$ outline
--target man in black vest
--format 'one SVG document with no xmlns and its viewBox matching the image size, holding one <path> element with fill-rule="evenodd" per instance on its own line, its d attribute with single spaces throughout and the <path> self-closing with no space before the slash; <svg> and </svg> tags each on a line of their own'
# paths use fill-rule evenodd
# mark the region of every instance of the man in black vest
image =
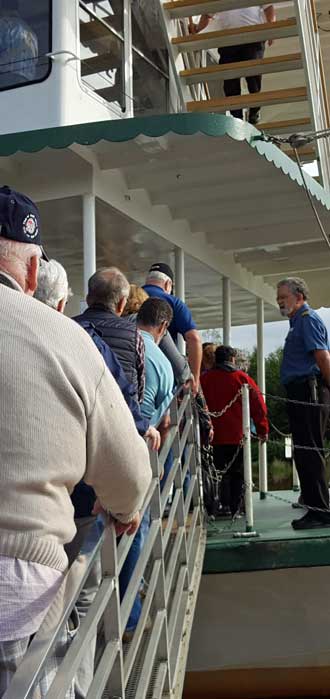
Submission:
<svg viewBox="0 0 330 699">
<path fill-rule="evenodd" d="M 104 341 L 116 354 L 124 370 L 128 380 L 133 386 L 135 390 L 134 398 L 140 402 L 143 400 L 145 376 L 144 371 L 144 344 L 143 339 L 135 323 L 125 317 L 121 317 L 128 298 L 130 287 L 129 282 L 121 271 L 114 267 L 100 269 L 89 279 L 87 300 L 88 307 L 84 313 L 74 319 L 78 322 L 89 320 L 95 328 Z"/>
</svg>

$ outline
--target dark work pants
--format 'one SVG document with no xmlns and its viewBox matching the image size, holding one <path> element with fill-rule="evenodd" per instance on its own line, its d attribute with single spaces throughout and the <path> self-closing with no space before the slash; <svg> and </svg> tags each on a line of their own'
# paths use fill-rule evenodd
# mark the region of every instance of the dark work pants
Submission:
<svg viewBox="0 0 330 699">
<path fill-rule="evenodd" d="M 254 59 L 263 58 L 265 49 L 265 42 L 257 42 L 249 44 L 219 48 L 220 57 L 219 64 L 225 64 Z M 227 97 L 233 96 L 241 94 L 241 78 L 234 78 L 224 81 L 224 92 Z M 246 77 L 249 93 L 255 93 L 260 92 L 262 75 L 251 76 Z M 243 115 L 242 109 L 231 110 L 231 114 L 235 117 L 242 119 Z M 259 111 L 260 107 L 254 107 L 250 109 L 250 115 L 254 114 Z"/>
<path fill-rule="evenodd" d="M 240 448 L 238 455 L 227 473 L 222 480 L 220 487 L 219 497 L 221 505 L 226 508 L 230 508 L 232 514 L 236 514 L 240 504 L 243 491 L 244 479 L 243 454 L 243 449 Z M 227 444 L 229 445 L 213 445 L 213 452 L 214 465 L 219 472 L 223 471 L 234 455 L 237 449 L 238 445 Z"/>
<path fill-rule="evenodd" d="M 324 453 L 324 440 L 327 423 L 330 411 L 330 389 L 321 383 L 318 390 L 318 402 L 324 404 L 324 407 L 318 407 L 311 402 L 311 391 L 307 381 L 302 383 L 294 382 L 286 385 L 287 397 L 294 400 L 310 402 L 310 405 L 302 405 L 291 403 L 287 404 L 288 415 L 294 446 L 294 457 L 300 481 L 303 500 L 305 504 L 315 508 L 329 509 L 329 491 L 326 477 Z M 316 512 L 316 516 L 322 519 L 330 519 L 330 513 L 325 515 Z M 313 451 L 299 448 L 299 446 L 315 447 Z"/>
</svg>

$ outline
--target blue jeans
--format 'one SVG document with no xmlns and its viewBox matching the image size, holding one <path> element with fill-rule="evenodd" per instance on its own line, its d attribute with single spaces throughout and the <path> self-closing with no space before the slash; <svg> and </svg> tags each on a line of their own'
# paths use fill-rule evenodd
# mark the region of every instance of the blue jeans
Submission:
<svg viewBox="0 0 330 699">
<path fill-rule="evenodd" d="M 139 528 L 136 533 L 130 549 L 120 573 L 119 579 L 120 599 L 123 600 L 130 581 L 134 572 L 135 567 L 147 537 L 150 525 L 150 510 L 148 506 L 145 512 L 140 524 Z M 126 627 L 127 632 L 135 629 L 139 620 L 142 608 L 142 601 L 138 592 L 134 601 Z"/>
<path fill-rule="evenodd" d="M 161 493 L 164 487 L 169 474 L 173 465 L 173 453 L 171 448 L 164 464 L 164 475 L 160 485 Z M 184 498 L 186 497 L 191 479 L 191 475 L 189 469 L 183 482 L 183 494 Z M 186 448 L 185 446 L 182 457 L 182 470 L 184 466 Z M 175 491 L 175 485 L 174 487 L 174 493 Z"/>
<path fill-rule="evenodd" d="M 160 484 L 160 491 L 162 492 L 166 482 L 168 476 L 173 465 L 173 453 L 171 448 L 166 458 L 164 465 L 164 474 Z"/>
</svg>

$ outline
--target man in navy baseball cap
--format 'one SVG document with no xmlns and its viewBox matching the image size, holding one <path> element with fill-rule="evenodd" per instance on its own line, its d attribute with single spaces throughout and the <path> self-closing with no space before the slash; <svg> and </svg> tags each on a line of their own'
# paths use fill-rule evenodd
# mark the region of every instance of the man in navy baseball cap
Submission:
<svg viewBox="0 0 330 699">
<path fill-rule="evenodd" d="M 43 259 L 48 260 L 41 243 L 41 233 L 40 216 L 39 211 L 36 205 L 30 198 L 23 194 L 16 191 L 5 185 L 0 188 L 0 237 L 21 243 L 34 244 L 40 246 Z"/>
<path fill-rule="evenodd" d="M 150 267 L 149 271 L 149 275 L 152 272 L 159 272 L 165 275 L 171 280 L 171 281 L 173 285 L 174 280 L 174 276 L 173 272 L 171 268 L 168 264 L 161 262 L 157 262 L 159 263 L 155 263 Z"/>
<path fill-rule="evenodd" d="M 0 190 L 0 286 L 6 286 L 29 295 L 33 295 L 37 287 L 39 263 L 40 256 L 48 260 L 41 246 L 40 225 L 40 216 L 37 206 L 26 196 L 6 186 L 2 186 Z"/>
<path fill-rule="evenodd" d="M 182 336 L 186 343 L 188 359 L 193 376 L 192 390 L 195 395 L 198 389 L 200 370 L 202 355 L 202 347 L 200 337 L 193 320 L 191 312 L 187 305 L 178 297 L 173 294 L 173 287 L 174 277 L 172 269 L 167 263 L 161 262 L 155 262 L 149 269 L 147 276 L 146 283 L 143 288 L 149 296 L 160 298 L 168 302 L 173 311 L 173 318 L 169 327 L 169 332 L 176 344 L 179 333 Z"/>
</svg>

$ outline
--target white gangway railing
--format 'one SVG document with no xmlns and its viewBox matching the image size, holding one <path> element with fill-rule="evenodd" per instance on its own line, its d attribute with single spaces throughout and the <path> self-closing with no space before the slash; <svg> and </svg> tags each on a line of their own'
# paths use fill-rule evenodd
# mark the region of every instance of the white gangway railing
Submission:
<svg viewBox="0 0 330 699">
<path fill-rule="evenodd" d="M 15 674 L 4 699 L 32 699 L 34 688 L 45 671 L 57 639 L 75 607 L 79 595 L 97 558 L 101 556 L 102 574 L 100 585 L 93 601 L 57 671 L 55 678 L 47 695 L 47 699 L 63 699 L 93 640 L 98 635 L 94 675 L 87 699 L 98 699 L 107 697 L 143 699 L 149 697 L 160 699 L 166 696 L 181 697 L 191 628 L 202 569 L 206 537 L 203 515 L 198 420 L 192 406 L 190 391 L 183 388 L 178 391 L 170 406 L 171 428 L 159 454 L 150 452 L 153 478 L 141 515 L 150 507 L 150 529 L 125 595 L 120 604 L 118 577 L 133 540 L 125 534 L 117 544 L 113 525 L 107 526 L 101 535 L 96 520 L 89 532 L 89 552 L 78 557 L 71 567 L 41 627 L 33 639 L 24 659 Z M 123 645 L 122 638 L 133 602 L 140 589 L 142 578 L 145 583 L 146 594 L 137 628 L 130 643 Z M 173 457 L 173 465 L 161 492 L 159 480 L 170 449 Z M 184 483 L 189 477 L 189 483 L 185 489 Z"/>
</svg>

